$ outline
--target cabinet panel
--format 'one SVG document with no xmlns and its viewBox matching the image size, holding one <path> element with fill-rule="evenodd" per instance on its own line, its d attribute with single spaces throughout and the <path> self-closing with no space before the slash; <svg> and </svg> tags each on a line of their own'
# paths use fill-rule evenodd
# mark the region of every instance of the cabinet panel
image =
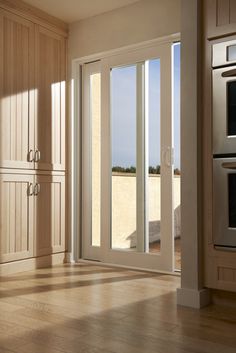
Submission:
<svg viewBox="0 0 236 353">
<path fill-rule="evenodd" d="M 13 168 L 26 168 L 30 169 L 34 168 L 34 162 L 28 162 L 30 149 L 34 149 L 34 66 L 34 24 L 10 13 L 0 10 L 0 137 L 0 167 Z"/>
<path fill-rule="evenodd" d="M 236 25 L 236 4 L 235 0 L 230 0 L 230 23 L 235 23 Z"/>
<path fill-rule="evenodd" d="M 206 21 L 206 27 L 207 37 L 210 38 L 219 37 L 231 34 L 236 33 L 236 4 L 235 0 L 207 0 L 203 2 L 204 10 Z"/>
<path fill-rule="evenodd" d="M 65 249 L 65 176 L 36 176 L 35 193 L 37 194 L 35 197 L 35 232 L 36 236 L 35 251 L 36 256 L 46 255 L 66 250 Z"/>
<path fill-rule="evenodd" d="M 0 177 L 0 263 L 27 258 L 33 256 L 33 239 L 34 235 L 33 230 L 33 217 L 34 197 L 29 195 L 29 189 L 32 191 L 33 179 L 34 177 L 29 175 L 1 174 Z"/>
<path fill-rule="evenodd" d="M 228 25 L 230 22 L 230 1 L 228 0 L 217 0 L 216 5 L 216 24 L 217 26 L 221 26 Z"/>
<path fill-rule="evenodd" d="M 39 26 L 36 26 L 36 59 L 35 63 L 36 69 L 36 95 L 35 130 L 35 149 L 40 151 L 40 160 L 35 165 L 36 169 L 49 170 L 65 170 L 65 76 L 66 56 L 65 39 L 62 37 Z M 36 154 L 36 159 L 39 157 Z"/>
</svg>

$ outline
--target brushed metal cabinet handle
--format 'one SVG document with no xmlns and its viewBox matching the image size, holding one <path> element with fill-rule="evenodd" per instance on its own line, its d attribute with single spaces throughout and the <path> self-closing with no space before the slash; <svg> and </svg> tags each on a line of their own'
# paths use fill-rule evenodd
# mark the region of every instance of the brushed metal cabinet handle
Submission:
<svg viewBox="0 0 236 353">
<path fill-rule="evenodd" d="M 28 196 L 30 196 L 34 195 L 34 190 L 33 185 L 34 184 L 30 183 L 29 184 L 27 191 Z"/>
<path fill-rule="evenodd" d="M 35 162 L 39 162 L 41 157 L 40 151 L 38 150 L 36 150 L 35 153 Z"/>
<path fill-rule="evenodd" d="M 28 153 L 28 162 L 33 162 L 34 160 L 33 150 L 31 149 Z"/>
<path fill-rule="evenodd" d="M 41 189 L 40 184 L 36 183 L 34 187 L 34 195 L 37 196 L 39 194 Z"/>
</svg>

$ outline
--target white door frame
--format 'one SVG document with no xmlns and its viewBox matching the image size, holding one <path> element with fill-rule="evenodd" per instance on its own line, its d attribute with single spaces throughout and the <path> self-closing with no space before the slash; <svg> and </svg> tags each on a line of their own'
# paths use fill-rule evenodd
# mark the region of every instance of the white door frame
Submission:
<svg viewBox="0 0 236 353">
<path fill-rule="evenodd" d="M 82 205 L 83 205 L 81 214 L 82 218 L 82 234 L 87 236 L 83 236 L 82 243 L 82 254 L 88 259 L 92 259 L 97 261 L 101 260 L 100 247 L 92 245 L 92 199 L 93 201 L 92 194 L 93 190 L 92 185 L 92 175 L 93 171 L 92 160 L 92 140 L 91 136 L 92 130 L 91 102 L 90 100 L 91 96 L 90 76 L 101 72 L 101 65 L 100 60 L 92 63 L 83 65 L 82 78 L 82 83 L 83 87 L 82 92 L 82 99 L 83 103 L 82 112 L 82 171 L 82 194 L 81 192 L 82 200 Z M 101 226 L 99 235 L 101 236 Z"/>
<path fill-rule="evenodd" d="M 72 232 L 71 245 L 71 252 L 70 261 L 78 261 L 81 257 L 81 239 L 82 235 L 81 224 L 81 188 L 77 188 L 77 181 L 81 181 L 81 131 L 80 127 L 81 111 L 81 106 L 78 104 L 79 92 L 81 92 L 80 84 L 81 80 L 81 65 L 93 61 L 101 59 L 108 59 L 115 56 L 116 57 L 124 53 L 128 54 L 130 53 L 134 54 L 137 49 L 149 49 L 154 46 L 163 44 L 172 43 L 180 40 L 180 34 L 175 34 L 170 36 L 161 38 L 138 44 L 129 46 L 122 48 L 85 57 L 80 59 L 76 59 L 72 61 L 72 80 L 71 91 L 72 95 L 71 106 L 71 128 L 70 133 L 72 137 L 72 142 L 77 140 L 77 144 L 74 143 L 71 147 L 71 196 L 72 194 L 71 203 L 71 228 Z M 153 265 L 151 267 L 156 268 L 156 257 L 159 255 L 144 254 L 134 253 L 135 262 L 143 264 L 137 267 L 145 268 L 146 261 L 144 257 L 152 257 Z M 120 263 L 114 256 L 114 251 L 110 251 L 104 258 L 107 262 Z M 133 266 L 132 261 L 125 261 L 126 254 L 122 252 L 118 255 L 124 265 Z M 107 222 L 107 216 L 106 212 L 111 210 L 103 210 L 102 222 Z M 172 268 L 167 268 L 167 272 L 173 271 L 173 265 Z M 109 146 L 102 145 L 104 149 Z M 107 200 L 111 196 L 107 195 Z M 147 53 L 144 58 L 147 59 Z M 101 170 L 105 170 L 104 166 Z M 109 172 L 109 168 L 107 168 L 107 172 Z M 106 202 L 107 206 L 110 202 Z M 168 106 L 171 107 L 171 102 Z M 103 175 L 103 178 L 108 176 Z M 149 264 L 148 268 L 150 268 L 150 263 Z"/>
</svg>

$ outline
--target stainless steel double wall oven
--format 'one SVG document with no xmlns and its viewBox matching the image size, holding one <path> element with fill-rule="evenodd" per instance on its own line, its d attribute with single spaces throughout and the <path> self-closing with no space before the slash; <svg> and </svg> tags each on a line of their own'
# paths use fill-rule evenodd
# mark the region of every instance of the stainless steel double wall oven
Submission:
<svg viewBox="0 0 236 353">
<path fill-rule="evenodd" d="M 212 81 L 213 107 L 213 233 L 214 243 L 216 247 L 236 251 L 236 40 L 232 41 L 214 44 L 212 48 Z"/>
</svg>

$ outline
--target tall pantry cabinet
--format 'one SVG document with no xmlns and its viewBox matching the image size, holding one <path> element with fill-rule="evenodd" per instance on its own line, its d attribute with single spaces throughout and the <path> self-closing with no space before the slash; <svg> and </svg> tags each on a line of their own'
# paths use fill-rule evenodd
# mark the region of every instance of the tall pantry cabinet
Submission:
<svg viewBox="0 0 236 353">
<path fill-rule="evenodd" d="M 37 259 L 41 258 L 40 263 L 43 264 L 42 258 L 45 257 L 45 265 L 49 258 L 62 258 L 66 249 L 65 232 L 65 148 L 66 94 L 66 40 L 67 32 L 66 25 L 18 0 L 0 0 L 0 267 L 13 264 L 20 266 L 23 259 L 29 259 L 29 268 L 37 263 Z M 28 261 L 24 261 L 25 270 Z"/>
</svg>

